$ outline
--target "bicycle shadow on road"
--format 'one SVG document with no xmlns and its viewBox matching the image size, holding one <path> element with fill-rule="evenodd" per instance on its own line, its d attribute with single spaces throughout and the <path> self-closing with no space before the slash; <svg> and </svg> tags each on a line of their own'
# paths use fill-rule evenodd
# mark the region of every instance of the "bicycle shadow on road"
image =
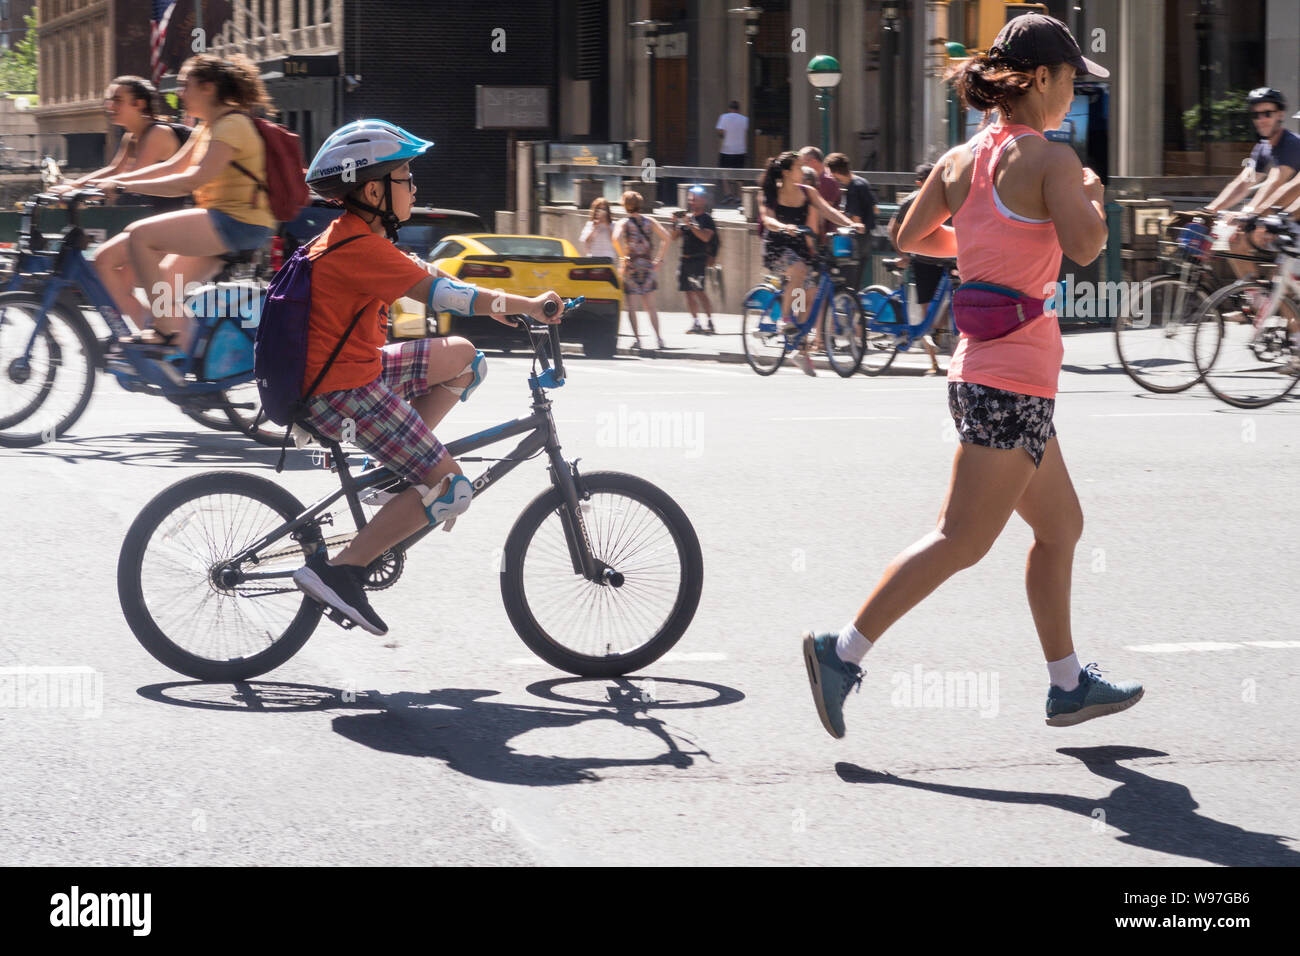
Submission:
<svg viewBox="0 0 1300 956">
<path fill-rule="evenodd" d="M 14 455 L 31 461 L 36 456 L 58 459 L 73 465 L 89 462 L 112 462 L 120 464 L 151 467 L 208 466 L 240 466 L 259 465 L 273 469 L 280 455 L 280 448 L 262 445 L 249 438 L 232 433 L 168 431 L 151 431 L 120 435 L 100 435 L 80 437 L 62 437 L 48 444 L 12 450 Z M 285 461 L 285 471 L 303 471 L 315 469 L 310 453 L 299 453 L 291 446 Z"/>
<path fill-rule="evenodd" d="M 1104 821 L 1105 825 L 1125 832 L 1119 841 L 1130 845 L 1225 866 L 1295 866 L 1300 863 L 1300 854 L 1286 845 L 1288 836 L 1251 831 L 1197 814 L 1198 805 L 1187 786 L 1147 775 L 1120 763 L 1125 760 L 1170 756 L 1164 752 L 1137 747 L 1104 746 L 1084 748 L 1058 748 L 1057 753 L 1080 759 L 1091 772 L 1120 784 L 1106 797 L 1098 800 L 1060 793 L 1000 790 L 915 781 L 841 762 L 835 766 L 840 778 L 849 783 L 884 783 L 954 796 L 1001 803 L 1048 806 Z M 1097 809 L 1104 811 L 1104 817 L 1094 817 Z"/>
<path fill-rule="evenodd" d="M 660 766 L 684 769 L 693 766 L 696 758 L 713 759 L 688 736 L 650 712 L 656 709 L 689 709 L 728 705 L 745 699 L 742 692 L 718 683 L 638 676 L 633 680 L 621 677 L 599 681 L 568 677 L 534 683 L 526 690 L 542 699 L 577 703 L 578 707 L 524 705 L 484 699 L 501 693 L 492 689 L 446 688 L 420 693 L 351 692 L 320 686 L 257 681 L 226 683 L 178 682 L 146 686 L 137 691 L 147 699 L 180 706 L 248 713 L 300 713 L 310 711 L 357 710 L 363 713 L 336 716 L 331 729 L 347 739 L 386 753 L 441 759 L 452 770 L 486 781 L 530 786 L 554 786 L 600 781 L 598 771 L 611 768 Z M 652 757 L 562 756 L 521 753 L 510 746 L 511 740 L 533 730 L 570 728 L 592 721 L 608 721 L 652 736 L 662 742 L 663 752 Z M 559 695 L 557 688 L 575 683 L 589 690 L 587 698 Z"/>
</svg>

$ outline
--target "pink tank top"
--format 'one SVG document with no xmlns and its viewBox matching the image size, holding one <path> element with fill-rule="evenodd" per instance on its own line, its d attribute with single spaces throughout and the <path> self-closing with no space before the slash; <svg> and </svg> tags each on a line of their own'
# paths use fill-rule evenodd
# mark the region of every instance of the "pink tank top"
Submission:
<svg viewBox="0 0 1300 956">
<path fill-rule="evenodd" d="M 963 281 L 983 281 L 1012 288 L 1036 299 L 1047 299 L 1059 276 L 1062 254 L 1053 223 L 1027 223 L 1012 219 L 999 210 L 995 201 L 993 173 L 1008 144 L 1022 134 L 1042 135 L 1026 125 L 994 125 L 979 133 L 973 143 L 974 164 L 969 194 L 952 218 L 956 235 L 958 271 Z M 949 366 L 949 382 L 968 382 L 1029 395 L 1055 398 L 1063 354 L 1063 344 L 1055 311 L 1050 311 L 1000 339 L 977 341 L 962 335 Z"/>
</svg>

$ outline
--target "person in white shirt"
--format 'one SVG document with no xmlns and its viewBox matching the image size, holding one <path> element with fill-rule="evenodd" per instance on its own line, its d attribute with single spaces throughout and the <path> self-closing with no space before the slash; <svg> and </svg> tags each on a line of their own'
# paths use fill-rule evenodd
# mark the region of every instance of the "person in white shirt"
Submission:
<svg viewBox="0 0 1300 956">
<path fill-rule="evenodd" d="M 585 256 L 594 257 L 608 257 L 613 260 L 618 258 L 612 242 L 613 229 L 609 201 L 603 198 L 596 198 L 590 206 L 590 218 L 580 234 L 579 242 Z"/>
<path fill-rule="evenodd" d="M 720 149 L 718 166 L 724 168 L 745 168 L 747 145 L 748 118 L 739 112 L 739 102 L 734 100 L 729 103 L 729 110 L 720 116 L 715 127 L 720 139 Z M 724 183 L 724 200 L 739 201 L 739 183 L 729 180 Z"/>
</svg>

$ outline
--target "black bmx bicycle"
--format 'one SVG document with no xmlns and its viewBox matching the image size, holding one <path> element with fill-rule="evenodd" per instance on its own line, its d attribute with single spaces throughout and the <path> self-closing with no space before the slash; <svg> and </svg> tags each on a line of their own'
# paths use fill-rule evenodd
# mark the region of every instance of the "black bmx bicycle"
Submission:
<svg viewBox="0 0 1300 956">
<path fill-rule="evenodd" d="M 535 355 L 529 380 L 533 413 L 449 443 L 446 450 L 459 461 L 493 462 L 472 482 L 476 498 L 524 461 L 546 454 L 551 485 L 525 507 L 506 538 L 500 567 L 500 585 L 507 616 L 524 643 L 551 666 L 586 677 L 606 678 L 632 673 L 657 660 L 679 640 L 692 620 L 701 596 L 703 564 L 699 541 L 687 516 L 668 494 L 644 479 L 613 471 L 578 472 L 577 462 L 563 458 L 548 391 L 566 383 L 557 325 L 540 329 L 522 321 Z M 341 499 L 358 529 L 365 525 L 364 492 L 403 490 L 408 483 L 383 467 L 370 468 L 353 477 L 340 444 L 315 436 L 326 446 L 342 488 L 308 507 L 270 479 L 229 470 L 193 476 L 170 486 L 147 504 L 128 531 L 118 562 L 118 595 L 129 627 L 147 651 L 167 667 L 199 680 L 244 680 L 266 673 L 290 659 L 313 633 L 323 613 L 344 622 L 294 586 L 290 575 L 317 549 L 344 545 L 356 532 L 327 536 Z M 393 547 L 368 567 L 367 589 L 388 589 L 402 575 L 408 550 L 434 528 L 426 527 Z M 525 438 L 503 459 L 468 457 L 475 450 L 521 434 Z"/>
</svg>

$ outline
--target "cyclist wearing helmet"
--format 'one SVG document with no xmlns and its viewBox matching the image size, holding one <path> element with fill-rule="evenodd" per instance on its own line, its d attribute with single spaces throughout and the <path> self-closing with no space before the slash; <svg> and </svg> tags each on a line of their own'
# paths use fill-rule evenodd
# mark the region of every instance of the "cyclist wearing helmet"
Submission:
<svg viewBox="0 0 1300 956">
<path fill-rule="evenodd" d="M 1207 211 L 1219 214 L 1233 206 L 1254 188 L 1255 192 L 1238 214 L 1228 216 L 1229 220 L 1266 211 L 1300 169 L 1300 137 L 1285 128 L 1283 124 L 1286 117 L 1284 95 L 1276 89 L 1262 87 L 1249 92 L 1248 103 L 1251 118 L 1260 139 L 1243 165 L 1242 172 L 1206 207 Z M 1256 254 L 1239 227 L 1233 228 L 1226 224 L 1219 232 L 1219 239 L 1227 238 L 1228 248 L 1234 255 L 1252 256 Z M 1253 263 L 1232 258 L 1229 262 L 1236 276 L 1243 278 L 1253 274 Z M 1255 241 L 1262 244 L 1267 241 L 1267 235 L 1257 235 Z"/>
<path fill-rule="evenodd" d="M 530 299 L 465 284 L 413 256 L 404 255 L 393 244 L 399 224 L 409 218 L 416 194 L 410 163 L 434 145 L 378 119 L 348 123 L 327 138 L 309 167 L 306 181 L 321 196 L 339 201 L 347 210 L 310 244 L 312 292 L 304 392 L 314 383 L 336 346 L 346 336 L 342 349 L 313 394 L 306 397 L 305 425 L 335 441 L 349 440 L 412 485 L 385 501 L 375 517 L 331 560 L 322 548 L 293 575 L 297 587 L 370 633 L 384 635 L 388 627 L 371 608 L 363 590 L 366 567 L 393 545 L 425 525 L 449 524 L 470 505 L 471 485 L 431 431 L 458 401 L 465 401 L 486 375 L 485 357 L 466 338 L 448 337 L 385 345 L 389 303 L 404 296 L 427 302 L 431 311 L 449 311 L 462 315 L 488 315 L 508 325 L 507 314 L 526 314 L 548 323 L 542 309 L 547 302 L 563 303 L 554 291 Z"/>
</svg>

